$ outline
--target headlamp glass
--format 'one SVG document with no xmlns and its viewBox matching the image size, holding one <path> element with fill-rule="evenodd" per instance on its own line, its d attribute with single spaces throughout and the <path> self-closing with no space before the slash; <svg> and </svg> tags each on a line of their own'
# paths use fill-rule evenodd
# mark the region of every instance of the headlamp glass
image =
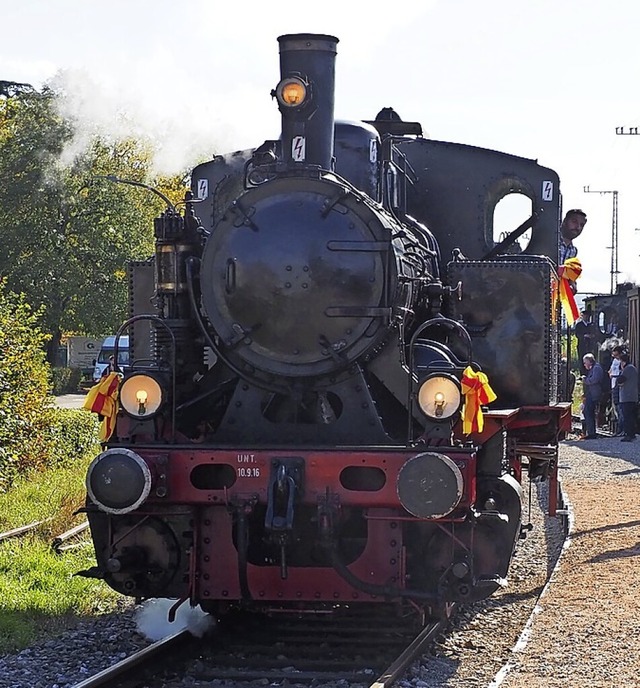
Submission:
<svg viewBox="0 0 640 688">
<path fill-rule="evenodd" d="M 418 403 L 423 413 L 432 420 L 448 420 L 460 409 L 461 401 L 461 390 L 459 382 L 454 378 L 447 375 L 436 374 L 429 377 L 422 383 L 418 393 Z"/>
<path fill-rule="evenodd" d="M 127 377 L 123 382 L 120 388 L 120 403 L 124 411 L 132 417 L 142 419 L 151 417 L 158 411 L 164 400 L 164 395 L 162 387 L 156 379 L 148 374 L 140 373 Z"/>
<path fill-rule="evenodd" d="M 307 96 L 307 87 L 302 80 L 296 77 L 289 77 L 281 81 L 276 88 L 276 95 L 280 103 L 284 106 L 290 108 L 300 107 L 306 100 Z"/>
<path fill-rule="evenodd" d="M 150 493 L 152 478 L 150 469 L 146 462 L 136 453 L 127 449 L 108 449 L 95 458 L 89 467 L 86 480 L 87 491 L 91 500 L 103 511 L 116 514 L 124 514 L 136 509 L 144 502 Z"/>
</svg>

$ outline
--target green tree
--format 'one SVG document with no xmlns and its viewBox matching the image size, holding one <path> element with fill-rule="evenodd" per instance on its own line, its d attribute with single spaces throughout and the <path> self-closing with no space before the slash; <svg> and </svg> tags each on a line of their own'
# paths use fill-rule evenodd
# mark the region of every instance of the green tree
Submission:
<svg viewBox="0 0 640 688">
<path fill-rule="evenodd" d="M 109 140 L 94 138 L 75 153 L 71 149 L 77 140 L 73 123 L 61 117 L 56 107 L 57 94 L 48 89 L 20 93 L 11 98 L 0 99 L 0 177 L 5 181 L 0 187 L 0 227 L 4 249 L 0 255 L 0 274 L 6 277 L 8 286 L 13 291 L 25 294 L 28 302 L 36 309 L 43 307 L 43 328 L 51 335 L 48 355 L 51 362 L 64 331 L 99 335 L 114 330 L 127 316 L 127 282 L 126 265 L 129 260 L 149 258 L 153 250 L 152 219 L 164 209 L 162 201 L 154 195 L 134 187 L 110 183 L 105 179 L 108 175 L 154 185 L 159 180 L 149 180 L 150 148 L 145 142 Z M 179 177 L 158 182 L 175 197 L 184 190 Z M 71 164 L 60 164 L 62 154 Z"/>
</svg>

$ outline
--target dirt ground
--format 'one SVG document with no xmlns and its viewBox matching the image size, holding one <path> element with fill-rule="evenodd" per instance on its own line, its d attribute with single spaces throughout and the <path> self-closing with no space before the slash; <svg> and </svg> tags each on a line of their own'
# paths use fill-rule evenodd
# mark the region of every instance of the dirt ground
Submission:
<svg viewBox="0 0 640 688">
<path fill-rule="evenodd" d="M 637 478 L 640 468 L 628 467 L 629 480 L 618 474 L 615 479 L 564 481 L 564 488 L 572 508 L 574 521 L 570 539 L 546 590 L 540 599 L 535 617 L 527 635 L 513 653 L 508 672 L 495 685 L 501 688 L 564 688 L 568 687 L 613 688 L 640 686 L 640 482 Z M 640 440 L 637 448 L 640 455 Z"/>
</svg>

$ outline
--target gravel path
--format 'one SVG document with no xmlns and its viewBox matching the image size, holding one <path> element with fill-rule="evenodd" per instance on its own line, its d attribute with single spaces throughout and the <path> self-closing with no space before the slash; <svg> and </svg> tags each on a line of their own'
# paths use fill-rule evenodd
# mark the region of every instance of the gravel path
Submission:
<svg viewBox="0 0 640 688">
<path fill-rule="evenodd" d="M 489 600 L 473 605 L 458 616 L 452 632 L 442 639 L 432 656 L 423 657 L 398 684 L 403 688 L 564 688 L 578 686 L 615 688 L 640 685 L 640 623 L 637 618 L 638 560 L 640 549 L 640 443 L 621 443 L 615 437 L 587 442 L 564 442 L 560 450 L 560 473 L 574 513 L 572 537 L 558 562 L 564 535 L 563 522 L 543 516 L 547 500 L 547 484 L 531 486 L 531 521 L 535 528 L 519 546 L 509 577 L 509 585 Z M 148 644 L 136 629 L 134 606 L 126 602 L 120 614 L 84 622 L 56 638 L 43 641 L 20 652 L 0 657 L 0 688 L 67 688 Z M 183 686 L 207 685 L 185 676 Z"/>
<path fill-rule="evenodd" d="M 529 641 L 512 654 L 510 664 L 494 685 L 504 688 L 564 688 L 568 686 L 588 686 L 592 688 L 615 688 L 640 686 L 640 626 L 638 594 L 640 587 L 640 439 L 633 443 L 621 443 L 616 437 L 586 442 L 569 442 L 563 446 L 561 467 L 565 492 L 573 509 L 573 526 L 568 545 L 546 592 L 541 599 L 531 629 Z"/>
</svg>

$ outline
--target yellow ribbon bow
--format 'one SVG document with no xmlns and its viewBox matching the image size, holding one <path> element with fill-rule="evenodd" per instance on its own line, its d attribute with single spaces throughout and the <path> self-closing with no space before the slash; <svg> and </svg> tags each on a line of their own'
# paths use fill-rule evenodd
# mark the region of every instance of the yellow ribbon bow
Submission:
<svg viewBox="0 0 640 688">
<path fill-rule="evenodd" d="M 115 372 L 111 372 L 90 389 L 86 397 L 83 407 L 85 409 L 97 413 L 103 417 L 99 432 L 99 437 L 101 441 L 105 441 L 109 439 L 113 433 L 115 426 L 115 422 L 119 407 L 118 400 L 118 391 L 121 378 L 119 374 Z"/>
<path fill-rule="evenodd" d="M 476 372 L 469 366 L 463 371 L 462 384 L 462 392 L 465 397 L 464 405 L 462 410 L 463 428 L 463 433 L 467 435 L 473 432 L 482 432 L 484 426 L 484 422 L 481 407 L 495 400 L 497 396 L 489 384 L 487 375 L 481 372 Z"/>
<path fill-rule="evenodd" d="M 567 321 L 570 327 L 579 318 L 579 312 L 571 286 L 571 283 L 576 281 L 580 276 L 582 271 L 582 266 L 579 258 L 570 258 L 558 269 L 559 283 L 554 282 L 553 289 L 553 297 L 552 312 L 554 320 L 557 309 L 557 303 L 559 299 L 565 313 Z"/>
</svg>

